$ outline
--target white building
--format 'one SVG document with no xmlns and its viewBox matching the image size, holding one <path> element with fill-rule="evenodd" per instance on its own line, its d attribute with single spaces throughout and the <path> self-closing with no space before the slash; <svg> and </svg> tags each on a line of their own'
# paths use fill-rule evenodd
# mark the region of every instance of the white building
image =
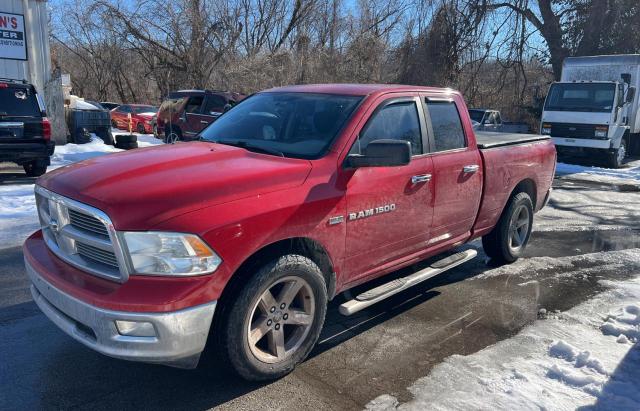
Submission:
<svg viewBox="0 0 640 411">
<path fill-rule="evenodd" d="M 52 123 L 53 136 L 58 143 L 66 143 L 66 127 L 64 123 L 64 113 L 62 92 L 60 78 L 52 79 L 49 40 L 49 25 L 46 0 L 0 0 L 0 78 L 24 80 L 33 84 L 39 92 L 44 94 L 48 115 Z"/>
</svg>

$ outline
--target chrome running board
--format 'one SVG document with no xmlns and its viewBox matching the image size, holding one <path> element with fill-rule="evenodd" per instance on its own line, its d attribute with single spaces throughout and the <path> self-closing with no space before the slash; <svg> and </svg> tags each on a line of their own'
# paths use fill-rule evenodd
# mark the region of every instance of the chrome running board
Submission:
<svg viewBox="0 0 640 411">
<path fill-rule="evenodd" d="M 398 278 L 369 290 L 360 294 L 353 299 L 345 302 L 339 306 L 339 312 L 343 315 L 348 316 L 400 292 L 461 264 L 477 256 L 477 250 L 467 250 L 452 255 L 433 263 L 428 267 L 402 278 Z"/>
</svg>

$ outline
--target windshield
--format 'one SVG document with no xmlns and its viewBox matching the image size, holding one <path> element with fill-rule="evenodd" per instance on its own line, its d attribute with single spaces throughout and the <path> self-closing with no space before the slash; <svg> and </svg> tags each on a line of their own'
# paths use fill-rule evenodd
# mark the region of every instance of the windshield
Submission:
<svg viewBox="0 0 640 411">
<path fill-rule="evenodd" d="M 611 83 L 556 83 L 552 85 L 545 103 L 545 110 L 554 111 L 602 112 L 611 112 L 613 108 L 615 92 L 615 84 Z"/>
<path fill-rule="evenodd" d="M 485 111 L 483 110 L 475 110 L 471 109 L 473 110 L 469 110 L 469 114 L 472 120 L 479 123 L 483 121 L 482 120 L 484 116 Z"/>
<path fill-rule="evenodd" d="M 153 106 L 132 106 L 132 111 L 137 114 L 144 113 L 152 113 L 150 112 L 156 113 L 158 110 L 158 108 Z"/>
<path fill-rule="evenodd" d="M 245 100 L 219 118 L 201 133 L 201 139 L 214 142 L 258 148 L 265 152 L 278 152 L 288 157 L 311 159 L 320 157 L 329 147 L 362 98 L 358 96 L 349 96 L 325 94 L 299 93 L 279 93 L 261 93 Z"/>
</svg>

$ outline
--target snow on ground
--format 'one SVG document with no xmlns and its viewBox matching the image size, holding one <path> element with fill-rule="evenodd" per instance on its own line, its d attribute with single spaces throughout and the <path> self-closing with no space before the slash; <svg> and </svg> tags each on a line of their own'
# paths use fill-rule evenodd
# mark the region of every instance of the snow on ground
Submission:
<svg viewBox="0 0 640 411">
<path fill-rule="evenodd" d="M 556 169 L 556 175 L 569 177 L 572 179 L 593 181 L 611 184 L 625 184 L 640 185 L 640 161 L 630 161 L 622 168 L 618 169 L 614 169 L 563 163 L 558 163 Z"/>
<path fill-rule="evenodd" d="M 28 236 L 39 228 L 35 205 L 33 184 L 21 184 L 19 185 L 0 185 L 0 249 L 21 245 Z M 112 146 L 106 145 L 98 137 L 92 136 L 91 142 L 84 144 L 68 144 L 56 147 L 48 171 L 73 163 L 94 157 L 122 151 Z M 142 135 L 134 133 L 138 136 L 138 147 L 148 147 L 154 145 L 163 143 L 151 135 Z M 121 134 L 124 132 L 113 129 L 114 134 Z"/>
<path fill-rule="evenodd" d="M 584 231 L 614 229 L 640 228 L 640 192 L 629 192 L 612 190 L 607 188 L 599 188 L 595 186 L 583 186 L 578 182 L 564 181 L 561 189 L 554 190 L 551 196 L 550 205 L 536 214 L 534 221 L 534 231 Z M 634 227 L 633 221 L 637 221 Z"/>
<path fill-rule="evenodd" d="M 640 410 L 640 277 L 627 281 L 600 281 L 608 290 L 582 304 L 562 313 L 554 313 L 524 329 L 514 337 L 504 340 L 471 355 L 454 355 L 434 367 L 428 376 L 418 380 L 408 388 L 414 399 L 402 404 L 392 395 L 382 395 L 371 401 L 365 408 L 375 410 L 452 410 L 515 410 L 572 410 L 586 405 L 587 409 L 618 410 Z"/>
</svg>

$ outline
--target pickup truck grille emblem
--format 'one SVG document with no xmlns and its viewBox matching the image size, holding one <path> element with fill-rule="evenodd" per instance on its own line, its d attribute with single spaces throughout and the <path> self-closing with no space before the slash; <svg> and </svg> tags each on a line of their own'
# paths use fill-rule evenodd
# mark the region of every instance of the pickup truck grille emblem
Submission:
<svg viewBox="0 0 640 411">
<path fill-rule="evenodd" d="M 395 211 L 397 205 L 393 204 L 389 204 L 376 207 L 355 212 L 349 213 L 349 221 L 352 221 L 369 217 L 381 214 L 390 212 Z"/>
</svg>

